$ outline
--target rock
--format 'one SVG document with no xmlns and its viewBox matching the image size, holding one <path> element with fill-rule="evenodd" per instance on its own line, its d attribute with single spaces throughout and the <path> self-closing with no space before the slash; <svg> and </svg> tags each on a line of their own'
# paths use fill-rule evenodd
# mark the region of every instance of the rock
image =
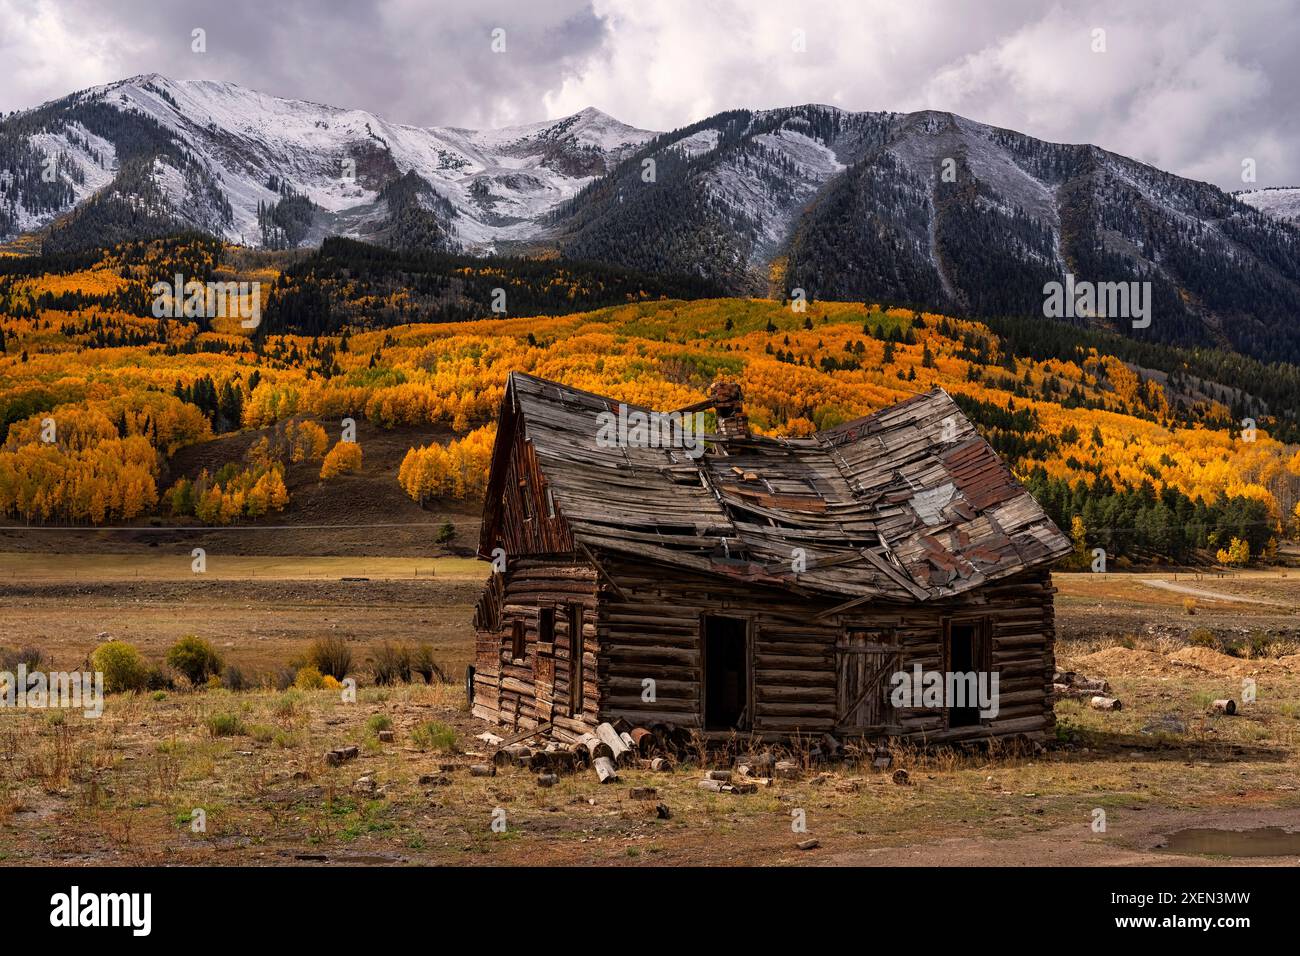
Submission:
<svg viewBox="0 0 1300 956">
<path fill-rule="evenodd" d="M 658 819 L 666 820 L 671 818 L 671 810 L 665 803 L 659 803 L 656 807 L 656 815 Z"/>
<path fill-rule="evenodd" d="M 360 778 L 355 781 L 353 787 L 354 792 L 373 795 L 378 790 L 377 785 L 373 777 L 367 775 Z"/>
<path fill-rule="evenodd" d="M 910 785 L 910 775 L 907 770 L 901 768 L 894 771 L 892 775 L 892 780 L 894 784 L 902 786 Z"/>
<path fill-rule="evenodd" d="M 380 742 L 387 743 L 392 743 L 395 739 L 395 733 L 391 730 L 381 730 L 377 732 L 377 737 Z"/>
<path fill-rule="evenodd" d="M 810 838 L 797 843 L 797 848 L 802 851 L 812 850 L 820 846 L 819 840 L 814 838 Z"/>
</svg>

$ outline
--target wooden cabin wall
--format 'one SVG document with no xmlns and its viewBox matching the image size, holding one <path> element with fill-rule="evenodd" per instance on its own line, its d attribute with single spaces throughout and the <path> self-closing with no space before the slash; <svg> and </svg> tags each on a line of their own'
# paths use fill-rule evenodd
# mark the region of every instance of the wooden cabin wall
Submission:
<svg viewBox="0 0 1300 956">
<path fill-rule="evenodd" d="M 508 556 L 523 555 L 553 555 L 574 553 L 574 546 L 570 531 L 562 516 L 548 513 L 552 510 L 547 497 L 547 483 L 540 469 L 533 446 L 525 440 L 523 426 L 517 429 L 507 465 L 499 509 L 501 517 L 497 540 L 490 544 L 504 549 Z"/>
<path fill-rule="evenodd" d="M 508 560 L 506 571 L 492 576 L 480 599 L 475 615 L 476 645 L 474 716 L 516 731 L 551 722 L 559 736 L 581 734 L 592 728 L 597 708 L 597 666 L 595 573 L 591 566 L 566 559 L 520 558 Z M 569 652 L 570 619 L 568 608 L 580 608 L 582 661 L 581 704 L 576 710 L 569 706 L 574 661 Z M 541 609 L 555 611 L 554 642 L 544 644 L 540 640 Z M 516 620 L 523 626 L 524 657 L 513 658 L 513 633 Z"/>
<path fill-rule="evenodd" d="M 993 666 L 1000 672 L 1000 713 L 988 726 L 947 729 L 947 711 L 927 710 L 897 712 L 885 704 L 889 725 L 861 733 L 868 736 L 912 736 L 935 740 L 1018 734 L 1040 737 L 1052 724 L 1050 693 L 1053 625 L 1050 577 L 1045 571 L 1021 575 L 941 605 L 861 605 L 844 614 L 818 619 L 817 614 L 841 602 L 806 597 L 722 579 L 605 556 L 601 565 L 611 580 L 600 583 L 598 616 L 600 719 L 623 717 L 636 724 L 663 722 L 694 728 L 704 727 L 703 694 L 702 616 L 711 613 L 750 621 L 752 734 L 769 738 L 824 732 L 854 733 L 840 722 L 837 644 L 850 628 L 884 633 L 899 646 L 898 667 L 946 670 L 943 652 L 944 619 L 976 614 L 988 618 Z M 655 680 L 655 701 L 643 701 L 643 680 Z"/>
</svg>

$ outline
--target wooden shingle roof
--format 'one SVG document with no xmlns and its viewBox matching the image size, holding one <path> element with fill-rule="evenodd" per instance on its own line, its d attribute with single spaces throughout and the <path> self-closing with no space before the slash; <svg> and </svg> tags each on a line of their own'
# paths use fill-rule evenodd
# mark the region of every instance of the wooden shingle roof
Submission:
<svg viewBox="0 0 1300 956">
<path fill-rule="evenodd" d="M 521 373 L 510 375 L 497 440 L 499 453 L 510 445 L 514 428 L 523 427 L 574 541 L 595 553 L 608 551 L 673 566 L 807 592 L 902 601 L 926 601 L 955 595 L 990 581 L 1050 562 L 1069 552 L 1071 545 L 946 393 L 939 388 L 806 439 L 710 437 L 705 455 L 691 459 L 682 450 L 653 447 L 599 447 L 598 415 L 620 410 L 617 401 Z M 496 454 L 483 531 L 484 553 L 496 537 L 494 498 L 502 493 L 500 454 Z"/>
</svg>

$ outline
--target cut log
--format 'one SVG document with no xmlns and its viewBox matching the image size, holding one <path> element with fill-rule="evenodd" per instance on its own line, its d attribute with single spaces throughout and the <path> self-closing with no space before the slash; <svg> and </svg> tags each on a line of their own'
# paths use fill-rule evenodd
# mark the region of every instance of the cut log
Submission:
<svg viewBox="0 0 1300 956">
<path fill-rule="evenodd" d="M 476 736 L 476 739 L 480 740 L 494 747 L 499 747 L 505 739 L 491 732 L 485 732 Z"/>
<path fill-rule="evenodd" d="M 541 787 L 548 788 L 553 786 L 557 783 L 559 779 L 557 775 L 552 773 L 546 773 L 537 775 L 536 781 L 537 785 Z"/>
<path fill-rule="evenodd" d="M 609 749 L 611 758 L 618 765 L 624 763 L 632 749 L 625 743 L 620 735 L 611 724 L 607 722 L 596 726 L 596 734 L 599 738 Z"/>
<path fill-rule="evenodd" d="M 609 745 L 593 734 L 583 734 L 579 741 L 579 745 L 593 762 L 599 758 L 613 758 L 613 752 Z"/>
<path fill-rule="evenodd" d="M 639 727 L 634 729 L 629 733 L 636 746 L 637 752 L 643 757 L 651 757 L 655 744 L 655 736 L 649 729 Z"/>
<path fill-rule="evenodd" d="M 1090 706 L 1094 709 L 1102 711 L 1117 711 L 1122 709 L 1122 703 L 1118 698 L 1114 698 L 1102 696 L 1093 696 L 1090 701 Z"/>
<path fill-rule="evenodd" d="M 618 783 L 619 779 L 614 761 L 610 757 L 602 756 L 593 759 L 592 765 L 596 772 L 601 784 L 612 783 Z"/>
<path fill-rule="evenodd" d="M 1210 708 L 1212 712 L 1231 716 L 1236 714 L 1237 706 L 1234 699 L 1219 699 L 1212 702 Z"/>
<path fill-rule="evenodd" d="M 470 766 L 471 775 L 477 777 L 486 777 L 495 776 L 496 772 L 495 766 L 488 764 L 475 764 Z"/>
<path fill-rule="evenodd" d="M 669 760 L 663 757 L 656 757 L 651 760 L 650 769 L 656 772 L 666 772 L 671 773 L 673 770 L 673 765 Z"/>
</svg>

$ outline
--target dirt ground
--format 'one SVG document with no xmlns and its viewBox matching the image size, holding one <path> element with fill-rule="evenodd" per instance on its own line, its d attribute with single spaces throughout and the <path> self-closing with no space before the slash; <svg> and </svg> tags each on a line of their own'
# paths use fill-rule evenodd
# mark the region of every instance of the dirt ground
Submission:
<svg viewBox="0 0 1300 956">
<path fill-rule="evenodd" d="M 1048 749 L 963 753 L 895 746 L 892 768 L 910 772 L 905 786 L 852 751 L 845 761 L 819 765 L 798 747 L 790 754 L 805 767 L 798 780 L 775 780 L 749 795 L 716 794 L 698 788 L 705 767 L 731 765 L 727 756 L 687 756 L 669 773 L 624 769 L 621 783 L 601 786 L 588 770 L 543 789 L 525 768 L 503 768 L 493 777 L 471 777 L 468 767 L 488 757 L 458 683 L 360 688 L 355 704 L 331 690 L 181 691 L 111 696 L 102 718 L 52 711 L 0 710 L 0 863 L 494 864 L 751 865 L 1297 864 L 1300 855 L 1253 858 L 1169 851 L 1170 834 L 1188 827 L 1300 829 L 1300 645 L 1295 642 L 1298 575 L 1274 572 L 1177 581 L 1215 598 L 1144 584 L 1170 575 L 1058 575 L 1059 666 L 1108 681 L 1124 709 L 1102 713 L 1072 699 L 1057 703 L 1058 732 Z M 142 557 L 0 553 L 0 647 L 38 644 L 57 668 L 75 668 L 106 635 L 127 640 L 156 661 L 181 634 L 199 633 L 248 673 L 271 670 L 296 657 L 317 636 L 338 635 L 350 643 L 359 669 L 382 641 L 429 642 L 447 673 L 459 676 L 471 655 L 470 619 L 484 567 L 454 559 L 244 559 L 199 578 L 157 552 Z M 1211 699 L 1240 696 L 1248 677 L 1259 694 L 1234 717 L 1208 715 Z M 357 759 L 328 767 L 323 752 L 350 743 L 360 747 Z M 654 787 L 650 799 L 634 799 L 631 788 Z M 206 829 L 194 832 L 195 810 L 202 810 Z M 755 749 L 738 738 L 733 754 Z"/>
</svg>

